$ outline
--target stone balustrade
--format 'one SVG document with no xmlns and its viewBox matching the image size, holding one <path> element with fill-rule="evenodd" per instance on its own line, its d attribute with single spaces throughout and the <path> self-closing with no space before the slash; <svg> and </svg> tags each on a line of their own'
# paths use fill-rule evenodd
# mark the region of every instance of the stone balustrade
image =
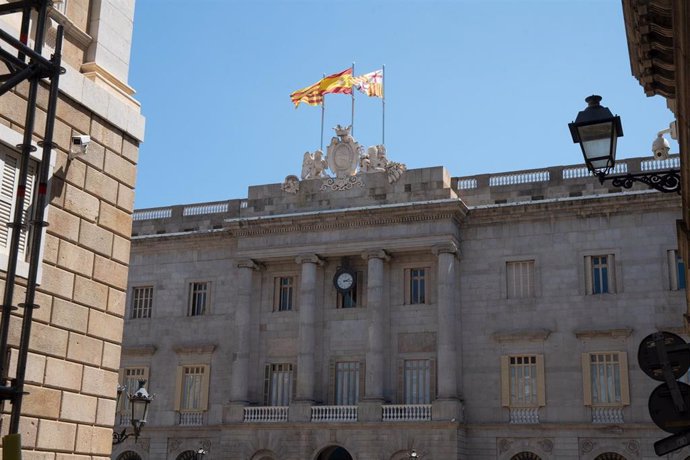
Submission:
<svg viewBox="0 0 690 460">
<path fill-rule="evenodd" d="M 259 406 L 257 407 L 244 407 L 244 422 L 249 423 L 273 423 L 288 422 L 289 406 Z"/>
<path fill-rule="evenodd" d="M 623 414 L 623 407 L 592 407 L 592 423 L 615 424 L 624 423 Z"/>
<path fill-rule="evenodd" d="M 312 406 L 311 411 L 311 422 L 353 422 L 357 421 L 358 409 L 356 405 L 347 406 L 341 405 L 337 405 L 333 406 Z"/>
<path fill-rule="evenodd" d="M 431 404 L 402 404 L 398 405 L 382 405 L 382 413 L 383 421 L 431 421 Z"/>
<path fill-rule="evenodd" d="M 205 411 L 186 411 L 184 412 L 179 412 L 178 425 L 183 426 L 200 426 L 205 424 Z"/>
<path fill-rule="evenodd" d="M 539 423 L 539 407 L 527 407 L 525 408 L 510 408 L 510 424 L 535 424 Z"/>
</svg>

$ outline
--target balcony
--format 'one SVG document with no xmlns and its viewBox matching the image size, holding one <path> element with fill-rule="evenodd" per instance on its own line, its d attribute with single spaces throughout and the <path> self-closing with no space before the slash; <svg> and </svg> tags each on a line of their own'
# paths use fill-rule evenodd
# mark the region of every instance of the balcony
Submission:
<svg viewBox="0 0 690 460">
<path fill-rule="evenodd" d="M 408 405 L 382 405 L 382 417 L 383 421 L 431 421 L 431 404 L 414 404 Z"/>
<path fill-rule="evenodd" d="M 615 424 L 624 423 L 623 414 L 623 407 L 592 407 L 592 423 Z"/>
<path fill-rule="evenodd" d="M 259 407 L 248 407 L 244 408 L 244 414 L 243 421 L 246 423 L 273 423 L 288 422 L 289 406 L 261 406 Z"/>
<path fill-rule="evenodd" d="M 358 420 L 358 406 L 312 406 L 311 411 L 311 422 L 353 422 Z"/>
<path fill-rule="evenodd" d="M 539 407 L 527 407 L 525 408 L 510 408 L 510 424 L 535 424 L 539 423 Z"/>
<path fill-rule="evenodd" d="M 184 412 L 179 412 L 178 425 L 181 426 L 201 426 L 205 424 L 205 411 L 186 411 Z"/>
</svg>

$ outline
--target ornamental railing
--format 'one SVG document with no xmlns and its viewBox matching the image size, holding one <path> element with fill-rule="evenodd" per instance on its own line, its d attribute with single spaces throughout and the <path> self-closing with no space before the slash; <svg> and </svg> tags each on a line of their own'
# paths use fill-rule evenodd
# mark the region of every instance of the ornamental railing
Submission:
<svg viewBox="0 0 690 460">
<path fill-rule="evenodd" d="M 489 180 L 489 186 L 500 186 L 538 182 L 543 182 L 551 180 L 549 171 L 534 171 L 525 173 L 491 176 Z"/>
<path fill-rule="evenodd" d="M 592 423 L 598 423 L 613 424 L 624 423 L 623 414 L 623 407 L 592 407 Z"/>
<path fill-rule="evenodd" d="M 288 421 L 289 406 L 259 406 L 257 407 L 245 407 L 243 421 L 249 423 L 275 423 Z"/>
<path fill-rule="evenodd" d="M 185 206 L 183 209 L 183 216 L 187 216 L 202 215 L 211 214 L 224 213 L 228 212 L 229 207 L 228 202 L 222 202 L 220 203 L 211 203 L 195 205 Z"/>
<path fill-rule="evenodd" d="M 336 406 L 311 406 L 311 422 L 342 422 L 357 421 L 358 415 L 358 410 L 357 406 L 334 405 Z"/>
<path fill-rule="evenodd" d="M 184 412 L 179 412 L 178 425 L 183 426 L 200 426 L 205 424 L 205 411 L 186 411 Z"/>
<path fill-rule="evenodd" d="M 382 405 L 382 417 L 383 421 L 427 421 L 431 420 L 431 404 L 417 404 L 413 405 Z"/>
<path fill-rule="evenodd" d="M 539 407 L 531 407 L 529 408 L 510 408 L 510 424 L 535 424 L 539 423 Z"/>
</svg>

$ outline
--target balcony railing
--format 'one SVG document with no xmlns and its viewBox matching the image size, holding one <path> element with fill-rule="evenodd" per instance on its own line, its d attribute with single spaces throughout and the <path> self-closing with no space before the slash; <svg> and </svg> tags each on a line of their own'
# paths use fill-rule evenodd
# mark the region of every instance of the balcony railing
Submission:
<svg viewBox="0 0 690 460">
<path fill-rule="evenodd" d="M 357 421 L 358 410 L 357 406 L 344 406 L 312 406 L 311 411 L 311 422 L 340 422 Z"/>
<path fill-rule="evenodd" d="M 623 414 L 623 407 L 592 407 L 592 423 L 598 423 L 613 424 L 624 423 Z"/>
<path fill-rule="evenodd" d="M 431 404 L 418 404 L 416 405 L 383 405 L 382 408 L 383 421 L 427 421 L 431 420 Z"/>
<path fill-rule="evenodd" d="M 187 411 L 183 412 L 179 412 L 178 425 L 183 426 L 200 426 L 205 424 L 204 417 L 206 411 Z"/>
<path fill-rule="evenodd" d="M 251 423 L 271 423 L 284 422 L 288 421 L 289 406 L 261 406 L 259 407 L 244 407 L 244 422 Z"/>
<path fill-rule="evenodd" d="M 534 424 L 539 423 L 539 407 L 533 407 L 531 408 L 510 408 L 510 424 Z"/>
</svg>

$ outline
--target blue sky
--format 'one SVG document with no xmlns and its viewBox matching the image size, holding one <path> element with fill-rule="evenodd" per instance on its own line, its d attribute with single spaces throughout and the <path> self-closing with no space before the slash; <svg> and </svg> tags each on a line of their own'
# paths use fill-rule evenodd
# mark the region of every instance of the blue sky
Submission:
<svg viewBox="0 0 690 460">
<path fill-rule="evenodd" d="M 323 73 L 335 73 L 355 64 L 355 75 L 386 67 L 385 141 L 389 158 L 413 168 L 444 165 L 453 177 L 582 163 L 579 147 L 572 143 L 567 126 L 585 106 L 584 97 L 600 93 L 603 104 L 621 117 L 625 136 L 619 140 L 618 157 L 651 156 L 651 144 L 659 130 L 667 128 L 673 117 L 661 97 L 648 98 L 631 72 L 620 0 L 369 0 L 365 1 L 215 0 L 137 0 L 129 84 L 134 87 L 147 120 L 145 139 L 140 152 L 135 206 L 143 208 L 247 197 L 247 186 L 282 182 L 289 173 L 299 175 L 304 152 L 320 148 L 321 108 L 302 105 L 295 110 L 288 94 L 320 79 Z M 354 136 L 364 147 L 381 143 L 382 111 L 380 99 L 356 95 Z M 326 95 L 324 144 L 328 144 L 336 124 L 350 124 L 351 104 L 349 95 Z M 672 141 L 672 153 L 679 149 Z"/>
</svg>

